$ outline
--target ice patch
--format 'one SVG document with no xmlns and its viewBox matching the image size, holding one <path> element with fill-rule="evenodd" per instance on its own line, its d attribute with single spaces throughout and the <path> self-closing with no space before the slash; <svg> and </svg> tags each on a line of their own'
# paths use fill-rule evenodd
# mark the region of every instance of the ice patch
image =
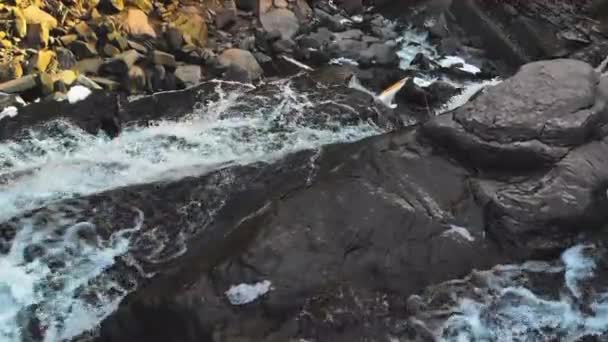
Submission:
<svg viewBox="0 0 608 342">
<path fill-rule="evenodd" d="M 72 87 L 71 87 L 67 94 L 67 96 L 68 102 L 72 104 L 81 101 L 85 99 L 91 94 L 91 90 L 88 88 L 81 85 L 76 85 Z"/>
<path fill-rule="evenodd" d="M 467 229 L 463 227 L 461 227 L 454 225 L 450 225 L 450 229 L 447 230 L 441 234 L 442 236 L 447 237 L 455 236 L 455 237 L 464 239 L 470 242 L 474 242 L 476 240 L 475 239 Z"/>
<path fill-rule="evenodd" d="M 14 117 L 18 114 L 18 110 L 16 107 L 12 106 L 7 106 L 9 107 L 4 108 L 2 112 L 0 112 L 0 120 L 4 118 L 4 117 L 8 117 L 10 118 Z"/>
<path fill-rule="evenodd" d="M 271 281 L 266 280 L 253 284 L 240 284 L 235 286 L 231 286 L 229 290 L 224 293 L 232 305 L 242 305 L 250 303 L 269 292 L 271 289 Z"/>
</svg>

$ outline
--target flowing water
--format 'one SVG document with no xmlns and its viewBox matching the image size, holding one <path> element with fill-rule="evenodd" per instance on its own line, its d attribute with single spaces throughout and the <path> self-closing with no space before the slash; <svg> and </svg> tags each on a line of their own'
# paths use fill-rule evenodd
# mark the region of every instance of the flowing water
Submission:
<svg viewBox="0 0 608 342">
<path fill-rule="evenodd" d="M 40 207 L 51 207 L 58 201 L 134 184 L 179 177 L 173 170 L 194 170 L 199 174 L 232 164 L 245 164 L 257 161 L 270 161 L 291 152 L 337 142 L 353 141 L 381 133 L 381 129 L 369 122 L 321 127 L 307 124 L 305 120 L 290 120 L 286 115 L 296 115 L 300 109 L 313 106 L 303 94 L 294 93 L 287 85 L 267 105 L 234 115 L 234 108 L 239 105 L 238 93 L 221 93 L 218 101 L 206 105 L 177 121 L 161 121 L 147 127 L 131 127 L 124 130 L 118 138 L 112 139 L 102 134 L 93 136 L 66 122 L 50 122 L 44 127 L 29 131 L 18 140 L 0 142 L 0 235 L 11 243 L 0 246 L 0 341 L 15 342 L 28 340 L 53 342 L 70 338 L 95 327 L 101 320 L 115 309 L 119 302 L 137 284 L 126 284 L 105 274 L 118 259 L 128 257 L 132 234 L 138 230 L 144 220 L 143 213 L 133 210 L 132 224 L 113 230 L 117 232 L 105 239 L 97 237 L 95 225 L 63 207 L 51 216 L 40 217 L 35 213 L 17 220 L 13 218 Z M 408 67 L 415 53 L 422 52 L 439 59 L 433 47 L 427 44 L 425 38 L 413 32 L 407 32 L 404 37 L 405 44 L 401 53 L 403 68 Z M 468 100 L 467 96 L 454 100 L 449 109 L 455 108 Z M 471 317 L 481 310 L 478 306 L 473 306 Z M 459 322 L 452 322 L 450 326 L 458 326 Z"/>
<path fill-rule="evenodd" d="M 429 289 L 425 295 L 430 305 L 429 310 L 417 318 L 438 340 L 451 342 L 470 341 L 522 341 L 605 341 L 608 336 L 608 296 L 606 279 L 601 279 L 601 269 L 597 266 L 608 261 L 605 248 L 599 248 L 593 245 L 577 245 L 564 252 L 560 260 L 552 262 L 528 262 L 522 265 L 500 265 L 488 271 L 476 272 L 466 279 L 448 282 Z M 432 297 L 439 293 L 449 293 L 451 298 L 445 303 L 433 303 Z"/>
<path fill-rule="evenodd" d="M 220 99 L 178 121 L 162 121 L 148 127 L 131 127 L 122 132 L 119 138 L 113 140 L 104 135 L 93 136 L 66 122 L 52 122 L 42 129 L 29 131 L 22 139 L 0 143 L 0 222 L 6 221 L 26 211 L 51 204 L 55 201 L 94 193 L 123 186 L 169 178 L 175 174 L 169 170 L 195 169 L 200 174 L 231 164 L 268 161 L 294 151 L 313 148 L 330 143 L 355 140 L 380 133 L 380 129 L 371 123 L 363 122 L 351 125 L 333 126 L 325 129 L 307 125 L 305 120 L 286 120 L 284 115 L 297 115 L 299 109 L 313 105 L 303 96 L 295 93 L 286 85 L 272 104 L 235 117 L 232 109 L 238 104 L 238 94 L 220 94 Z M 106 241 L 83 242 L 79 235 L 95 228 L 90 222 L 74 220 L 70 215 L 58 213 L 53 217 L 43 219 L 21 219 L 2 229 L 16 235 L 0 257 L 0 340 L 10 342 L 45 336 L 44 341 L 57 341 L 74 336 L 95 326 L 103 317 L 111 312 L 128 290 L 110 281 L 99 285 L 98 294 L 117 292 L 110 298 L 96 298 L 94 305 L 81 300 L 79 293 L 129 249 L 129 235 L 139 227 L 142 219 L 135 215 L 133 226 L 125 227 Z M 43 257 L 32 257 L 37 251 L 31 247 L 36 246 L 44 253 Z"/>
</svg>

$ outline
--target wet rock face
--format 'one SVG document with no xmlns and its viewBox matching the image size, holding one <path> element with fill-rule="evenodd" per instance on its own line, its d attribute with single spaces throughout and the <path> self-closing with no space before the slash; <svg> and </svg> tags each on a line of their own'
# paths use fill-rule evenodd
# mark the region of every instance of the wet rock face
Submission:
<svg viewBox="0 0 608 342">
<path fill-rule="evenodd" d="M 466 159 L 472 166 L 494 168 L 504 170 L 536 168 L 552 164 L 561 158 L 572 148 L 589 140 L 599 128 L 608 120 L 603 92 L 604 82 L 600 83 L 597 74 L 587 63 L 571 60 L 556 60 L 548 62 L 539 62 L 526 65 L 513 77 L 489 89 L 475 100 L 460 108 L 451 114 L 437 119 L 425 126 L 424 130 L 431 139 L 451 150 L 454 154 Z"/>
<path fill-rule="evenodd" d="M 147 272 L 160 272 L 157 278 L 128 299 L 122 307 L 102 325 L 99 341 L 147 340 L 152 341 L 175 340 L 194 341 L 211 335 L 262 341 L 308 338 L 347 340 L 349 329 L 371 338 L 387 328 L 396 329 L 392 314 L 405 306 L 397 297 L 404 298 L 430 284 L 465 273 L 473 266 L 483 268 L 500 259 L 492 242 L 484 239 L 481 227 L 482 213 L 465 181 L 467 171 L 421 148 L 416 151 L 415 135 L 413 131 L 375 138 L 355 144 L 331 146 L 320 151 L 303 151 L 270 165 L 262 164 L 229 168 L 208 175 L 166 184 L 148 185 L 113 191 L 89 198 L 87 207 L 96 208 L 94 223 L 100 227 L 110 227 L 122 219 L 115 215 L 134 205 L 143 212 L 145 223 L 131 251 Z M 272 281 L 272 290 L 257 301 L 235 310 L 223 295 L 232 285 L 265 281 Z M 152 255 L 153 243 L 167 240 L 164 252 Z M 180 256 L 177 241 L 184 241 L 188 252 Z M 171 328 L 157 324 L 170 314 Z M 167 218 L 179 229 L 164 229 Z M 443 170 L 435 178 L 429 170 Z M 156 235 L 157 239 L 145 240 L 148 234 Z M 469 227 L 464 234 L 456 226 Z M 344 306 L 352 308 L 352 313 L 341 310 Z"/>
<path fill-rule="evenodd" d="M 384 342 L 386 336 L 425 342 L 443 321 L 432 314 L 441 308 L 455 305 L 450 293 L 466 294 L 471 288 L 466 284 L 495 284 L 476 273 L 463 282 L 450 282 L 428 290 L 432 295 L 405 299 L 431 285 L 463 276 L 473 269 L 485 269 L 498 263 L 518 261 L 533 256 L 552 259 L 575 241 L 579 232 L 604 226 L 608 219 L 603 210 L 608 204 L 605 193 L 608 180 L 605 138 L 593 141 L 572 139 L 570 134 L 556 134 L 543 144 L 568 148 L 560 158 L 533 165 L 508 175 L 491 172 L 499 162 L 485 158 L 483 164 L 473 164 L 448 147 L 460 148 L 458 138 L 446 146 L 445 135 L 433 134 L 449 118 L 462 133 L 456 136 L 481 135 L 467 146 L 475 155 L 485 147 L 476 143 L 488 139 L 501 145 L 540 134 L 534 128 L 557 119 L 565 127 L 582 112 L 591 117 L 595 116 L 597 78 L 588 65 L 566 59 L 526 65 L 516 76 L 475 99 L 470 105 L 420 127 L 352 143 L 328 146 L 318 151 L 302 151 L 269 165 L 264 163 L 228 168 L 211 174 L 162 184 L 137 186 L 105 193 L 90 200 L 99 211 L 93 215 L 112 227 L 114 208 L 136 204 L 148 217 L 132 252 L 148 272 L 158 272 L 157 276 L 122 302 L 120 309 L 103 322 L 97 341 L 166 340 L 194 341 L 212 337 L 253 341 L 278 341 L 304 339 L 324 341 L 350 341 L 356 336 Z M 546 298 L 560 298 L 547 279 L 558 281 L 565 276 L 558 264 L 546 263 L 545 268 L 501 270 L 492 277 L 503 276 L 549 292 Z M 271 281 L 270 291 L 246 305 L 234 307 L 224 295 L 233 285 L 258 283 Z M 157 256 L 151 256 L 155 241 L 175 241 L 180 234 L 186 254 L 175 253 L 173 244 Z M 502 116 L 500 109 L 508 104 L 517 116 Z M 179 223 L 179 232 L 165 225 L 166 218 Z M 497 130 L 483 124 L 494 119 L 503 129 Z M 552 91 L 543 84 L 556 84 L 564 93 Z M 157 239 L 143 239 L 152 226 Z M 171 316 L 170 329 L 159 323 Z M 512 156 L 525 155 L 527 150 L 514 150 Z M 528 84 L 536 89 L 517 92 Z M 503 131 L 513 129 L 512 141 Z M 478 299 L 483 293 L 472 291 L 470 295 Z M 498 149 L 503 160 L 511 156 Z M 476 104 L 485 110 L 475 112 Z M 201 205 L 182 205 L 193 201 Z M 507 298 L 498 300 L 498 308 Z"/>
</svg>

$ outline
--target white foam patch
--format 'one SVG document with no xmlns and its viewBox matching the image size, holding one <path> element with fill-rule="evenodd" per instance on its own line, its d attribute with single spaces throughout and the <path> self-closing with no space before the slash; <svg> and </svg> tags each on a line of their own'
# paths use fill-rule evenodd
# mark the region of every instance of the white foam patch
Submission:
<svg viewBox="0 0 608 342">
<path fill-rule="evenodd" d="M 229 290 L 225 292 L 226 297 L 232 305 L 243 305 L 254 302 L 256 300 L 267 293 L 271 290 L 271 281 L 265 280 L 254 284 L 242 284 L 231 286 Z"/>
<path fill-rule="evenodd" d="M 97 297 L 97 302 L 89 302 L 79 297 L 77 293 L 94 285 L 90 282 L 100 275 L 109 267 L 114 264 L 116 258 L 126 253 L 129 247 L 129 235 L 140 229 L 143 222 L 143 213 L 137 210 L 133 226 L 118 230 L 106 241 L 87 241 L 78 237 L 78 232 L 84 230 L 95 231 L 96 227 L 90 222 L 73 222 L 60 215 L 50 220 L 55 224 L 40 223 L 33 219 L 20 220 L 21 227 L 14 238 L 9 254 L 0 257 L 0 304 L 0 336 L 2 341 L 13 342 L 28 340 L 26 330 L 33 328 L 44 337 L 43 341 L 48 342 L 63 341 L 90 329 L 113 311 L 126 293 L 120 286 L 107 282 L 96 288 L 95 292 L 102 296 L 111 289 L 116 293 L 109 302 Z M 33 260 L 25 259 L 27 249 L 37 245 L 43 252 Z"/>
<path fill-rule="evenodd" d="M 442 236 L 447 237 L 454 237 L 458 239 L 463 239 L 470 242 L 474 242 L 475 238 L 466 228 L 457 226 L 455 225 L 450 225 L 450 229 L 447 230 L 441 234 Z"/>
<path fill-rule="evenodd" d="M 581 298 L 581 291 L 578 286 L 578 280 L 588 278 L 593 276 L 593 272 L 596 266 L 595 261 L 589 258 L 584 255 L 585 250 L 591 248 L 591 246 L 580 245 L 567 250 L 562 256 L 562 260 L 565 266 L 565 283 L 572 294 L 577 298 Z"/>
<path fill-rule="evenodd" d="M 487 87 L 494 86 L 502 82 L 500 79 L 493 79 L 480 82 L 473 82 L 465 83 L 462 90 L 460 94 L 456 95 L 450 99 L 447 103 L 438 110 L 437 114 L 440 114 L 448 112 L 458 108 L 469 102 L 472 97 Z M 458 84 L 453 84 L 454 86 L 458 86 Z"/>
<path fill-rule="evenodd" d="M 359 64 L 358 62 L 352 59 L 343 57 L 338 57 L 340 58 L 334 58 L 329 61 L 329 64 L 336 65 L 349 65 L 358 66 Z"/>
<path fill-rule="evenodd" d="M 400 59 L 400 68 L 405 70 L 409 68 L 416 55 L 420 53 L 433 60 L 437 59 L 438 53 L 435 47 L 428 42 L 428 32 L 417 31 L 412 29 L 406 29 L 401 37 L 396 40 L 402 45 L 400 49 L 397 53 Z"/>
<path fill-rule="evenodd" d="M 5 107 L 0 114 L 0 120 L 5 117 L 9 117 L 10 118 L 14 117 L 18 114 L 18 110 L 16 107 L 12 106 L 7 106 L 9 107 Z"/>
<path fill-rule="evenodd" d="M 586 310 L 581 310 L 585 304 L 577 299 L 579 295 L 578 284 L 592 276 L 595 260 L 583 254 L 591 246 L 576 246 L 566 251 L 562 256 L 565 286 L 570 289 L 572 293 L 565 293 L 557 300 L 551 298 L 542 293 L 536 293 L 524 286 L 528 285 L 521 275 L 522 271 L 539 273 L 539 275 L 556 272 L 555 266 L 535 262 L 534 267 L 520 266 L 496 268 L 487 283 L 489 287 L 476 289 L 476 299 L 462 298 L 457 308 L 451 310 L 452 314 L 436 333 L 438 339 L 444 341 L 495 341 L 499 342 L 516 341 L 546 341 L 550 340 L 575 341 L 584 336 L 593 335 L 600 335 L 608 332 L 608 293 L 595 294 Z M 559 287 L 559 283 L 552 285 Z"/>
<path fill-rule="evenodd" d="M 447 56 L 437 62 L 444 68 L 448 68 L 454 65 L 461 65 L 459 69 L 472 74 L 476 74 L 481 72 L 481 69 L 480 69 L 474 65 L 467 63 L 463 58 L 456 56 Z"/>
<path fill-rule="evenodd" d="M 72 104 L 81 101 L 85 99 L 91 94 L 91 90 L 88 88 L 81 85 L 75 85 L 70 88 L 67 94 L 67 96 L 68 102 Z"/>
<path fill-rule="evenodd" d="M 313 71 L 314 69 L 311 67 L 288 56 L 282 55 L 282 58 L 287 61 L 293 64 L 302 69 L 309 71 Z"/>
<path fill-rule="evenodd" d="M 435 78 L 427 78 L 415 77 L 414 76 L 413 81 L 417 86 L 424 88 L 428 87 L 439 79 Z"/>
</svg>

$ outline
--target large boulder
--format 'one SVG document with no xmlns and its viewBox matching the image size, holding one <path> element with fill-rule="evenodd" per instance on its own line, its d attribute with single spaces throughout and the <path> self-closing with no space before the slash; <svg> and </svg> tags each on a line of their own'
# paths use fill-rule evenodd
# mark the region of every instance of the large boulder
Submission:
<svg viewBox="0 0 608 342">
<path fill-rule="evenodd" d="M 257 80 L 263 75 L 263 71 L 261 67 L 253 55 L 249 51 L 240 49 L 231 48 L 224 51 L 219 57 L 219 64 L 226 66 L 236 66 L 243 70 L 247 72 L 250 80 Z"/>
<path fill-rule="evenodd" d="M 298 31 L 300 26 L 298 19 L 294 13 L 287 9 L 275 9 L 266 13 L 265 13 L 260 16 L 260 21 L 264 29 L 269 33 L 278 32 L 283 39 L 292 39 Z"/>
<path fill-rule="evenodd" d="M 424 130 L 429 137 L 472 166 L 503 171 L 524 170 L 551 165 L 565 156 L 571 148 L 579 145 L 589 140 L 597 129 L 608 120 L 605 92 L 606 82 L 599 82 L 598 76 L 590 65 L 579 61 L 563 59 L 559 60 L 536 62 L 523 66 L 515 76 L 493 87 L 488 88 L 484 94 L 450 114 L 441 117 L 425 126 Z"/>
</svg>

